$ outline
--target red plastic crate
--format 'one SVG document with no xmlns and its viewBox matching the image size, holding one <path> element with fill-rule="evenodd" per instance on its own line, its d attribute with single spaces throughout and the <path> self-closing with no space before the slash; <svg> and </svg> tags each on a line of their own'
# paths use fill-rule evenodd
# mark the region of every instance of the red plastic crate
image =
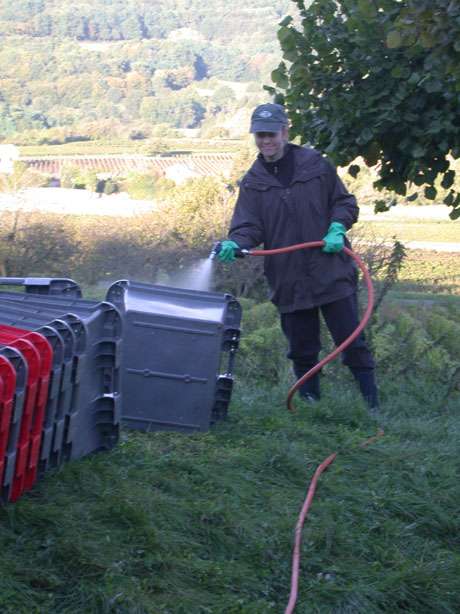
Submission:
<svg viewBox="0 0 460 614">
<path fill-rule="evenodd" d="M 40 368 L 35 400 L 35 406 L 32 417 L 32 421 L 30 425 L 30 431 L 29 444 L 27 456 L 27 464 L 24 471 L 23 490 L 29 490 L 35 482 L 37 477 L 40 449 L 42 438 L 42 430 L 45 417 L 48 394 L 53 358 L 53 351 L 51 346 L 45 337 L 39 333 L 4 325 L 0 325 L 0 336 L 7 337 L 13 340 L 23 339 L 33 344 L 40 356 Z"/>
<path fill-rule="evenodd" d="M 0 486 L 3 482 L 5 460 L 5 454 L 7 449 L 11 417 L 13 406 L 16 383 L 16 371 L 9 361 L 4 357 L 0 355 Z"/>
<path fill-rule="evenodd" d="M 26 395 L 17 446 L 15 473 L 10 496 L 10 501 L 16 501 L 24 491 L 25 487 L 25 476 L 28 464 L 31 430 L 35 413 L 40 371 L 41 373 L 41 358 L 39 353 L 35 346 L 29 341 L 21 337 L 15 337 L 2 331 L 0 325 L 0 344 L 9 346 L 21 352 L 28 366 L 28 372 L 26 388 Z"/>
<path fill-rule="evenodd" d="M 36 401 L 36 406 L 31 429 L 30 442 L 30 447 L 25 479 L 25 490 L 29 490 L 33 485 L 37 478 L 38 467 L 42 437 L 42 430 L 45 417 L 53 358 L 53 351 L 51 345 L 44 336 L 36 332 L 29 332 L 24 338 L 33 343 L 39 352 L 41 357 L 41 369 L 38 386 Z"/>
</svg>

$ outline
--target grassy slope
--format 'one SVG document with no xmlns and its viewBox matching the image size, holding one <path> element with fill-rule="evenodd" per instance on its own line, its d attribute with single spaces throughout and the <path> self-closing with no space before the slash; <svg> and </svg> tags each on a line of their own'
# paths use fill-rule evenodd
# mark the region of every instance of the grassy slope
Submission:
<svg viewBox="0 0 460 614">
<path fill-rule="evenodd" d="M 342 450 L 335 463 L 323 477 L 304 533 L 299 612 L 372 612 L 455 613 L 460 588 L 458 450 L 459 424 L 452 405 L 444 405 L 419 385 L 415 397 L 405 391 L 402 383 L 387 386 L 384 414 L 386 437 L 366 450 L 358 447 L 360 441 L 375 431 L 376 425 L 367 417 L 354 391 L 345 387 L 339 397 L 328 392 L 317 409 L 303 408 L 294 416 L 284 409 L 284 389 L 259 389 L 239 383 L 230 418 L 209 433 L 184 436 L 177 434 L 127 434 L 115 451 L 79 461 L 49 475 L 23 500 L 0 511 L 1 529 L 0 611 L 7 613 L 53 612 L 200 613 L 259 613 L 283 611 L 288 595 L 293 530 L 306 487 L 316 465 L 333 450 Z"/>
<path fill-rule="evenodd" d="M 258 386 L 240 379 L 228 420 L 208 433 L 189 436 L 168 433 L 140 434 L 126 432 L 116 450 L 77 462 L 51 473 L 20 501 L 0 510 L 0 612 L 5 613 L 74 613 L 222 614 L 282 612 L 288 597 L 293 530 L 308 483 L 317 465 L 332 451 L 341 450 L 335 464 L 323 475 L 304 534 L 298 613 L 341 613 L 403 612 L 418 614 L 457 612 L 460 589 L 458 447 L 458 398 L 447 403 L 422 381 L 382 381 L 384 438 L 366 450 L 358 447 L 360 441 L 375 432 L 376 424 L 367 417 L 351 383 L 327 392 L 317 408 L 305 407 L 292 416 L 284 408 L 285 387 L 271 389 L 267 381 Z M 458 275 L 457 255 L 412 252 L 403 271 L 401 289 L 421 288 L 414 282 Z M 457 286 L 435 287 L 457 299 Z"/>
</svg>

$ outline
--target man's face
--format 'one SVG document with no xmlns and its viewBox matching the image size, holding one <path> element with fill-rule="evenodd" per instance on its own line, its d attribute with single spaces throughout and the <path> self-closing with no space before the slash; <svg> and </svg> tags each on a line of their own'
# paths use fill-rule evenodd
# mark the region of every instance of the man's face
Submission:
<svg viewBox="0 0 460 614">
<path fill-rule="evenodd" d="M 282 157 L 284 152 L 284 147 L 288 139 L 288 128 L 284 126 L 281 130 L 274 132 L 256 132 L 254 135 L 255 139 L 255 143 L 257 147 L 266 161 L 271 162 L 276 161 Z"/>
</svg>

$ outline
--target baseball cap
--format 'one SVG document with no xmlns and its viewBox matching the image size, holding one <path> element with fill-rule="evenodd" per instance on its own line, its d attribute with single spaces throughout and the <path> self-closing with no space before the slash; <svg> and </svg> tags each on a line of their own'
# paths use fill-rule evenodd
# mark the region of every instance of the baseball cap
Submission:
<svg viewBox="0 0 460 614">
<path fill-rule="evenodd" d="M 283 106 L 275 103 L 267 103 L 258 106 L 253 112 L 251 118 L 250 133 L 263 132 L 276 132 L 282 129 L 282 127 L 288 125 L 288 119 Z"/>
</svg>

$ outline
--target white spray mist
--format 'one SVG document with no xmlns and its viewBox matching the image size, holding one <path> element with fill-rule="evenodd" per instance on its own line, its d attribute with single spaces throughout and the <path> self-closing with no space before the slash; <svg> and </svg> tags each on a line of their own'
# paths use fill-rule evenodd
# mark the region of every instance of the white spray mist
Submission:
<svg viewBox="0 0 460 614">
<path fill-rule="evenodd" d="M 205 291 L 210 291 L 212 287 L 214 265 L 211 256 L 205 259 L 201 259 L 197 262 L 193 264 L 185 270 L 171 276 L 168 279 L 165 283 L 170 286 L 180 288 Z"/>
</svg>

